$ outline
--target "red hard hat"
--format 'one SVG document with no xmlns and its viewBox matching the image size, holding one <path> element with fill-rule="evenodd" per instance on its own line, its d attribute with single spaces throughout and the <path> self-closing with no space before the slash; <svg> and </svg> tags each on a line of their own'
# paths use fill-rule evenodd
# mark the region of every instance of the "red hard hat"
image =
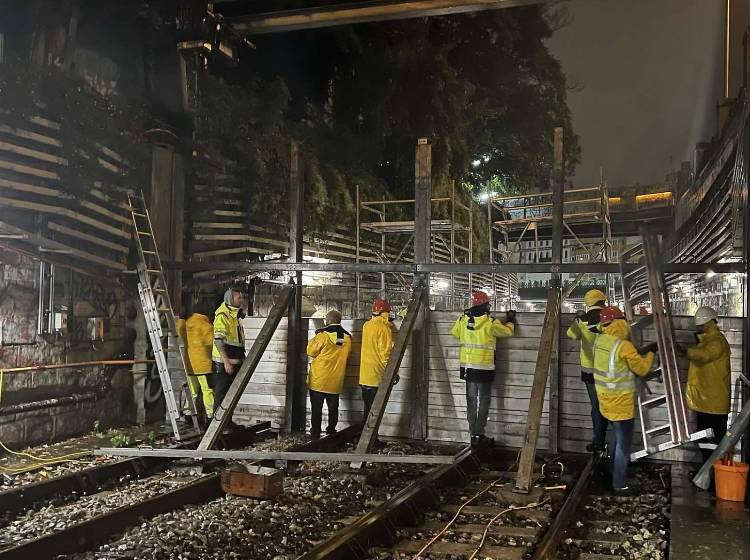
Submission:
<svg viewBox="0 0 750 560">
<path fill-rule="evenodd" d="M 490 299 L 488 295 L 484 292 L 480 290 L 474 290 L 471 297 L 473 307 L 474 306 L 483 305 L 489 303 Z"/>
<path fill-rule="evenodd" d="M 602 309 L 600 313 L 600 322 L 605 325 L 609 324 L 616 319 L 622 319 L 624 316 L 623 312 L 617 307 L 613 306 L 607 306 Z"/>
<path fill-rule="evenodd" d="M 389 312 L 391 311 L 391 307 L 388 301 L 383 299 L 375 299 L 372 304 L 372 313 L 378 313 Z"/>
</svg>

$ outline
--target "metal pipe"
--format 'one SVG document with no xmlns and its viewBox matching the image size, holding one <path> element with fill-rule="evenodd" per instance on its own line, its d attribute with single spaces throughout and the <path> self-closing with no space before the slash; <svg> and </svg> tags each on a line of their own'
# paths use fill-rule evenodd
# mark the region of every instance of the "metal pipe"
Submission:
<svg viewBox="0 0 750 560">
<path fill-rule="evenodd" d="M 38 299 L 37 335 L 44 335 L 43 316 L 44 318 L 44 281 L 45 261 L 40 260 L 39 265 L 39 276 Z"/>
<path fill-rule="evenodd" d="M 21 373 L 25 372 L 75 368 L 102 366 L 121 366 L 154 363 L 154 360 L 100 360 L 98 361 L 92 361 L 45 365 L 28 366 L 11 368 L 3 368 L 3 374 Z"/>
<path fill-rule="evenodd" d="M 55 407 L 88 402 L 96 400 L 97 396 L 97 392 L 86 392 L 62 397 L 47 399 L 31 402 L 26 402 L 4 406 L 0 407 L 0 416 L 4 416 L 12 414 L 18 414 Z"/>
<path fill-rule="evenodd" d="M 49 294 L 48 311 L 47 322 L 48 328 L 47 333 L 54 333 L 54 307 L 55 285 L 55 266 L 52 262 L 49 267 Z"/>
</svg>

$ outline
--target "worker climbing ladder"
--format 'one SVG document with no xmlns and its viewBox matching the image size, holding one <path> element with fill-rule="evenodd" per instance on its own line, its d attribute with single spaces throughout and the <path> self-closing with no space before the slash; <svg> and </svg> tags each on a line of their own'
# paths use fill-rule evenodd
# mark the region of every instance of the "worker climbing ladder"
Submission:
<svg viewBox="0 0 750 560">
<path fill-rule="evenodd" d="M 661 383 L 654 383 L 655 380 L 639 380 L 637 396 L 637 401 L 643 445 L 642 450 L 631 453 L 631 460 L 635 460 L 713 435 L 710 429 L 691 434 L 688 421 L 675 350 L 674 333 L 669 305 L 669 299 L 661 266 L 661 250 L 658 235 L 641 228 L 643 243 L 642 250 L 651 303 L 653 319 L 657 340 L 661 371 Z M 628 320 L 632 331 L 637 328 L 627 296 L 627 289 L 623 280 L 623 292 Z M 654 392 L 654 385 L 660 386 L 663 390 Z M 628 258 L 629 254 L 624 254 L 623 258 Z"/>
<path fill-rule="evenodd" d="M 183 413 L 173 387 L 173 380 L 181 386 L 187 387 L 187 374 L 185 364 L 184 346 L 180 340 L 176 327 L 176 321 L 151 222 L 145 199 L 142 193 L 129 192 L 128 203 L 132 218 L 139 259 L 137 267 L 139 295 L 165 399 L 167 412 L 176 440 L 183 440 L 186 436 L 198 434 L 201 428 L 198 423 L 195 404 L 189 390 L 184 390 L 191 412 L 192 430 L 186 425 L 180 425 L 183 419 Z M 171 349 L 169 343 L 170 336 L 174 342 Z"/>
</svg>

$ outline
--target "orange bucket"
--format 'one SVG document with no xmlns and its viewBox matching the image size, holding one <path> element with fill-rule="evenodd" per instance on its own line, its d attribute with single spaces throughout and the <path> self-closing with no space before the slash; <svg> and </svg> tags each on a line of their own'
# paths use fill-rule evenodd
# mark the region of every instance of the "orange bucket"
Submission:
<svg viewBox="0 0 750 560">
<path fill-rule="evenodd" d="M 738 502 L 743 502 L 745 499 L 748 474 L 750 466 L 747 464 L 736 462 L 732 465 L 724 465 L 719 461 L 713 464 L 715 476 L 716 490 L 716 494 L 719 499 Z"/>
</svg>

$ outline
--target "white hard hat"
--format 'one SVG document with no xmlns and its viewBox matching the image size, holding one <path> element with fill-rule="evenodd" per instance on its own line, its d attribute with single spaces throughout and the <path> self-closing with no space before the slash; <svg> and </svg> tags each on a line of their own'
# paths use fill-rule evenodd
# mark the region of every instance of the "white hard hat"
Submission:
<svg viewBox="0 0 750 560">
<path fill-rule="evenodd" d="M 696 326 L 701 326 L 707 323 L 712 320 L 717 320 L 717 313 L 713 308 L 709 307 L 700 307 L 696 312 L 694 318 Z"/>
</svg>

